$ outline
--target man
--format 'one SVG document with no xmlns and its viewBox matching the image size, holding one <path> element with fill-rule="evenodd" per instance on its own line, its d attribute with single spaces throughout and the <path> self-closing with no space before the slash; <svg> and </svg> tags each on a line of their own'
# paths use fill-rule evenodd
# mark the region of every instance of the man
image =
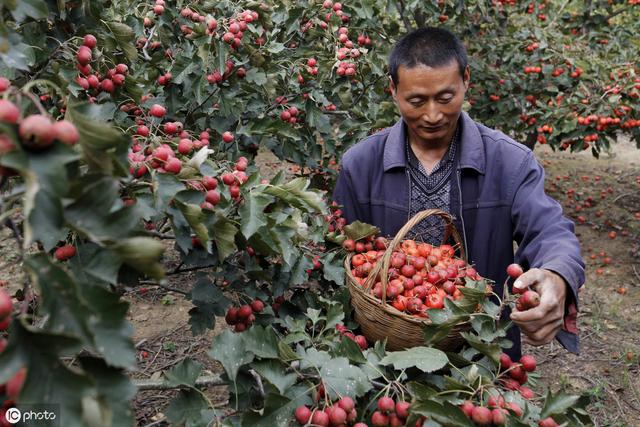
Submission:
<svg viewBox="0 0 640 427">
<path fill-rule="evenodd" d="M 542 301 L 537 308 L 511 314 L 511 318 L 523 333 L 525 342 L 535 345 L 547 344 L 555 337 L 569 350 L 577 353 L 578 343 L 576 324 L 578 289 L 584 282 L 584 265 L 572 222 L 562 216 L 562 207 L 544 193 L 544 172 L 531 151 L 502 133 L 475 122 L 461 109 L 470 78 L 465 48 L 454 35 L 444 29 L 424 28 L 409 33 L 396 44 L 390 56 L 391 92 L 402 117 L 396 124 L 361 141 L 344 154 L 334 196 L 348 222 L 359 220 L 378 226 L 384 235 L 393 236 L 415 213 L 428 208 L 439 208 L 452 214 L 457 228 L 461 232 L 468 258 L 480 274 L 495 281 L 495 291 L 501 296 L 507 266 L 515 261 L 527 271 L 513 285 L 520 288 L 531 286 L 539 292 Z M 442 236 L 435 220 L 419 224 L 417 232 L 431 243 L 440 244 Z M 522 339 L 518 329 L 513 327 L 507 337 L 514 342 L 514 347 L 506 352 L 519 359 Z M 519 245 L 514 258 L 513 241 Z"/>
</svg>

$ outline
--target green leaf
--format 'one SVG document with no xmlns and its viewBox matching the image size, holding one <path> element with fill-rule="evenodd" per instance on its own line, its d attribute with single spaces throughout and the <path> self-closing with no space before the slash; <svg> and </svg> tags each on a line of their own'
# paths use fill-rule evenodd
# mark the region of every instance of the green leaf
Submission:
<svg viewBox="0 0 640 427">
<path fill-rule="evenodd" d="M 208 409 L 209 405 L 206 399 L 199 391 L 192 389 L 185 390 L 181 389 L 178 394 L 170 403 L 164 412 L 172 425 L 182 425 L 184 422 L 187 425 L 203 425 L 202 420 L 201 411 Z"/>
<path fill-rule="evenodd" d="M 216 211 L 215 220 L 211 227 L 210 231 L 217 248 L 220 260 L 223 260 L 236 251 L 235 238 L 236 232 L 238 231 L 234 224 L 225 216 L 220 212 Z"/>
<path fill-rule="evenodd" d="M 135 33 L 131 27 L 119 22 L 109 22 L 105 24 L 111 31 L 118 45 L 122 50 L 130 61 L 134 61 L 137 57 L 138 53 L 134 45 Z"/>
<path fill-rule="evenodd" d="M 238 371 L 240 367 L 250 362 L 254 359 L 254 355 L 245 344 L 242 334 L 236 334 L 227 329 L 213 339 L 211 348 L 207 354 L 214 359 L 219 361 L 223 366 L 227 375 L 231 381 L 235 381 Z"/>
<path fill-rule="evenodd" d="M 448 359 L 445 353 L 437 349 L 429 347 L 414 347 L 407 350 L 388 353 L 379 363 L 383 365 L 393 365 L 395 369 L 400 370 L 408 368 L 415 367 L 426 373 L 432 372 L 442 368 L 448 363 Z"/>
<path fill-rule="evenodd" d="M 411 407 L 411 412 L 426 416 L 441 424 L 442 426 L 461 427 L 473 427 L 474 423 L 464 414 L 460 408 L 448 402 L 440 403 L 428 400 L 415 402 Z"/>
<path fill-rule="evenodd" d="M 343 259 L 338 252 L 331 252 L 326 254 L 322 259 L 322 266 L 323 276 L 326 280 L 334 282 L 340 286 L 344 286 L 345 275 L 346 273 L 344 268 Z"/>
<path fill-rule="evenodd" d="M 199 363 L 189 358 L 187 358 L 175 366 L 170 370 L 164 374 L 168 385 L 175 387 L 182 385 L 192 387 L 194 387 L 198 377 L 202 371 L 202 365 Z"/>
<path fill-rule="evenodd" d="M 278 344 L 278 350 L 279 358 L 284 361 L 286 362 L 291 361 L 298 360 L 301 358 L 291 349 L 292 348 L 283 341 L 279 341 Z"/>
<path fill-rule="evenodd" d="M 540 417 L 542 419 L 555 414 L 563 414 L 577 402 L 580 398 L 580 396 L 574 395 L 569 395 L 561 391 L 557 393 L 553 394 L 549 391 L 548 391 Z"/>
<path fill-rule="evenodd" d="M 415 381 L 410 381 L 406 385 L 410 392 L 413 397 L 418 400 L 427 400 L 435 396 L 438 392 L 437 390 L 421 382 Z"/>
<path fill-rule="evenodd" d="M 246 239 L 248 239 L 262 227 L 267 225 L 267 218 L 264 212 L 265 208 L 273 201 L 273 198 L 260 193 L 252 191 L 244 198 L 244 203 L 239 210 L 241 221 L 241 230 Z"/>
<path fill-rule="evenodd" d="M 366 363 L 367 361 L 362 352 L 359 346 L 356 342 L 351 339 L 347 337 L 343 337 L 339 344 L 336 347 L 334 351 L 335 356 L 341 356 L 346 357 L 352 362 L 360 364 Z"/>
<path fill-rule="evenodd" d="M 348 238 L 355 240 L 358 240 L 372 235 L 376 235 L 380 233 L 380 229 L 378 227 L 358 221 L 354 221 L 344 227 L 344 231 Z"/>
<path fill-rule="evenodd" d="M 184 217 L 199 239 L 202 245 L 206 247 L 209 237 L 208 231 L 203 222 L 206 215 L 198 205 L 186 203 L 183 203 L 176 199 L 174 199 L 174 204 L 182 213 Z"/>
<path fill-rule="evenodd" d="M 146 237 L 134 237 L 121 240 L 109 248 L 119 255 L 126 264 L 154 278 L 159 279 L 164 276 L 164 269 L 158 262 L 164 251 L 165 247 L 162 243 L 152 238 Z"/>
<path fill-rule="evenodd" d="M 298 393 L 294 399 L 272 393 L 266 396 L 264 403 L 264 408 L 260 413 L 253 411 L 244 416 L 242 426 L 263 427 L 287 427 L 292 424 L 293 414 L 296 408 L 303 404 L 308 404 L 309 398 L 303 393 Z"/>
<path fill-rule="evenodd" d="M 268 326 L 254 325 L 242 334 L 246 348 L 255 355 L 260 358 L 266 358 L 275 359 L 279 358 L 278 343 L 276 335 L 272 327 Z"/>
<path fill-rule="evenodd" d="M 252 363 L 251 367 L 264 378 L 277 388 L 280 393 L 283 394 L 292 386 L 296 383 L 297 375 L 293 373 L 287 374 L 282 363 L 276 360 L 265 360 Z"/>
<path fill-rule="evenodd" d="M 43 19 L 47 17 L 49 11 L 45 0 L 19 0 L 15 9 L 11 10 L 11 13 L 16 22 L 20 22 L 24 21 L 26 17 L 30 17 L 36 20 Z"/>
<path fill-rule="evenodd" d="M 87 148 L 102 151 L 122 145 L 128 146 L 130 141 L 122 132 L 111 126 L 105 123 L 97 121 L 91 118 L 100 115 L 93 112 L 100 109 L 92 104 L 75 102 L 69 104 L 65 118 L 75 124 L 77 129 L 80 134 L 80 145 Z"/>
<path fill-rule="evenodd" d="M 365 395 L 373 386 L 362 370 L 358 366 L 350 365 L 347 358 L 339 357 L 330 360 L 321 367 L 320 375 L 325 385 L 328 396 L 332 400 L 345 395 L 356 398 Z"/>
<path fill-rule="evenodd" d="M 307 211 L 317 211 L 324 212 L 326 209 L 321 197 L 315 192 L 306 190 L 309 185 L 309 180 L 305 178 L 296 178 L 285 184 L 277 186 L 272 185 L 265 188 L 263 192 L 274 196 L 300 209 Z"/>
<path fill-rule="evenodd" d="M 268 82 L 267 75 L 256 68 L 252 68 L 247 72 L 246 77 L 245 76 L 247 82 L 252 83 L 253 83 L 258 86 L 262 86 L 266 84 Z"/>
<path fill-rule="evenodd" d="M 474 348 L 490 358 L 498 365 L 500 356 L 502 350 L 498 344 L 492 344 L 484 342 L 476 336 L 472 334 L 464 332 L 461 332 L 460 335 Z"/>
</svg>

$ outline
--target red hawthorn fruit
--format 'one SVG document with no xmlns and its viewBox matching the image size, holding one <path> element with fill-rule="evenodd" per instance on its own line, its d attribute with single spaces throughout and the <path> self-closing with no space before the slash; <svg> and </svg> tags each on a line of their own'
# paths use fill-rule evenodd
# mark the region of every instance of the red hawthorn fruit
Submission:
<svg viewBox="0 0 640 427">
<path fill-rule="evenodd" d="M 523 369 L 528 372 L 532 372 L 535 371 L 536 367 L 536 361 L 534 357 L 530 355 L 523 355 L 520 359 L 520 361 L 519 361 L 522 365 Z"/>
<path fill-rule="evenodd" d="M 97 40 L 95 36 L 91 34 L 86 34 L 83 39 L 83 45 L 91 49 L 95 48 L 97 44 Z"/>
<path fill-rule="evenodd" d="M 15 104 L 10 101 L 2 99 L 0 102 L 0 120 L 8 123 L 15 124 L 17 123 L 20 115 L 20 110 Z"/>
<path fill-rule="evenodd" d="M 398 417 L 396 413 L 393 412 L 388 415 L 389 419 L 389 426 L 392 427 L 403 427 L 404 425 L 404 421 Z"/>
<path fill-rule="evenodd" d="M 321 426 L 325 427 L 330 425 L 330 420 L 329 416 L 326 412 L 318 410 L 317 410 L 313 413 L 312 417 L 311 422 L 314 425 Z"/>
<path fill-rule="evenodd" d="M 172 157 L 165 163 L 164 168 L 166 171 L 170 173 L 177 174 L 181 171 L 182 165 L 182 163 L 180 159 L 173 157 Z"/>
<path fill-rule="evenodd" d="M 216 190 L 208 190 L 205 196 L 205 201 L 209 203 L 214 206 L 219 202 L 221 198 L 220 193 Z"/>
<path fill-rule="evenodd" d="M 226 143 L 230 143 L 234 140 L 234 136 L 231 132 L 227 131 L 222 134 L 222 140 Z"/>
<path fill-rule="evenodd" d="M 126 64 L 120 63 L 116 65 L 115 69 L 118 74 L 126 75 L 128 72 L 128 67 Z"/>
<path fill-rule="evenodd" d="M 65 245 L 56 249 L 54 253 L 55 258 L 59 261 L 65 261 L 75 256 L 76 252 L 76 248 L 72 245 Z"/>
<path fill-rule="evenodd" d="M 353 239 L 345 239 L 342 245 L 344 249 L 350 252 L 354 251 L 356 243 L 355 242 Z"/>
<path fill-rule="evenodd" d="M 231 325 L 235 325 L 238 321 L 238 308 L 234 307 L 230 307 L 227 311 L 225 318 L 227 324 Z"/>
<path fill-rule="evenodd" d="M 471 418 L 476 424 L 483 425 L 490 425 L 492 422 L 492 414 L 490 409 L 486 407 L 480 406 L 475 406 L 472 411 Z"/>
<path fill-rule="evenodd" d="M 260 300 L 255 300 L 251 303 L 251 307 L 254 313 L 259 313 L 263 311 L 264 307 L 264 303 Z"/>
<path fill-rule="evenodd" d="M 516 279 L 522 274 L 523 274 L 523 270 L 521 266 L 520 265 L 516 263 L 511 263 L 507 268 L 507 273 L 511 278 Z"/>
<path fill-rule="evenodd" d="M 519 311 L 524 311 L 533 308 L 537 307 L 540 303 L 540 298 L 539 294 L 535 291 L 531 290 L 528 290 L 521 294 L 516 303 L 516 306 Z"/>
<path fill-rule="evenodd" d="M 158 104 L 153 104 L 155 105 L 152 105 L 149 111 L 151 115 L 159 118 L 163 117 L 166 113 L 166 109 L 165 107 Z"/>
<path fill-rule="evenodd" d="M 336 426 L 341 425 L 347 421 L 347 413 L 344 409 L 337 405 L 333 405 L 333 406 L 329 408 L 329 416 L 330 424 Z"/>
<path fill-rule="evenodd" d="M 394 411 L 395 407 L 395 403 L 392 398 L 391 398 L 387 396 L 384 396 L 377 400 L 377 407 L 381 412 L 386 413 L 393 411 Z"/>
<path fill-rule="evenodd" d="M 519 405 L 514 402 L 509 402 L 507 405 L 510 410 L 514 412 L 514 413 L 517 417 L 521 417 L 523 415 L 523 411 L 520 407 Z"/>
<path fill-rule="evenodd" d="M 409 414 L 410 403 L 405 401 L 398 401 L 396 404 L 395 409 L 396 413 L 400 418 L 404 419 L 408 418 Z"/>
<path fill-rule="evenodd" d="M 504 425 L 506 421 L 505 416 L 505 410 L 501 408 L 496 408 L 491 411 L 491 416 L 493 425 L 499 426 L 500 425 Z"/>
<path fill-rule="evenodd" d="M 221 178 L 224 184 L 229 186 L 234 184 L 236 181 L 236 179 L 234 175 L 230 173 L 224 173 Z"/>
<path fill-rule="evenodd" d="M 300 406 L 296 408 L 295 413 L 295 417 L 297 422 L 301 425 L 306 425 L 309 421 L 311 418 L 311 411 L 308 407 L 304 406 Z"/>
<path fill-rule="evenodd" d="M 509 376 L 517 381 L 519 381 L 523 378 L 526 373 L 522 367 L 523 366 L 517 365 L 516 366 L 512 368 L 509 372 Z"/>
<path fill-rule="evenodd" d="M 236 185 L 233 185 L 229 187 L 229 192 L 231 197 L 235 199 L 239 198 L 241 193 L 240 187 Z"/>
<path fill-rule="evenodd" d="M 558 427 L 558 425 L 555 420 L 551 417 L 547 417 L 547 418 L 540 420 L 538 424 L 539 427 Z"/>
<path fill-rule="evenodd" d="M 389 422 L 389 417 L 381 412 L 380 411 L 376 411 L 372 414 L 371 421 L 372 425 L 375 426 L 383 427 L 388 426 Z"/>
<path fill-rule="evenodd" d="M 7 341 L 5 338 L 1 337 L 0 338 L 0 354 L 2 354 L 6 348 L 7 346 Z"/>
<path fill-rule="evenodd" d="M 0 289 L 0 320 L 7 318 L 11 314 L 12 310 L 12 301 L 10 296 L 4 289 Z"/>
<path fill-rule="evenodd" d="M 338 405 L 346 412 L 350 412 L 355 408 L 355 404 L 352 398 L 348 396 L 344 396 L 338 401 Z"/>
<path fill-rule="evenodd" d="M 92 58 L 92 52 L 90 48 L 86 46 L 80 46 L 76 56 L 77 62 L 82 65 L 88 65 Z"/>
<path fill-rule="evenodd" d="M 9 317 L 7 317 L 3 320 L 0 320 L 0 331 L 4 331 L 8 329 L 10 325 L 12 319 L 9 315 Z"/>
<path fill-rule="evenodd" d="M 253 312 L 253 311 L 250 305 L 246 304 L 242 306 L 241 306 L 238 311 L 238 317 L 241 319 L 245 319 L 249 317 Z"/>
<path fill-rule="evenodd" d="M 178 152 L 181 154 L 186 155 L 190 153 L 193 149 L 193 142 L 189 139 L 180 139 L 178 146 Z"/>
<path fill-rule="evenodd" d="M 23 385 L 26 377 L 27 372 L 26 368 L 21 368 L 6 384 L 6 393 L 8 398 L 16 402 Z"/>
<path fill-rule="evenodd" d="M 42 115 L 31 115 L 22 120 L 19 127 L 19 134 L 24 145 L 29 148 L 41 149 L 49 147 L 53 142 L 55 138 L 55 134 L 53 131 L 53 125 L 49 117 Z"/>
<path fill-rule="evenodd" d="M 80 135 L 75 125 L 67 120 L 62 120 L 54 123 L 52 127 L 53 131 L 55 134 L 56 139 L 65 144 L 70 145 L 74 145 L 80 140 Z"/>
<path fill-rule="evenodd" d="M 217 187 L 218 183 L 216 178 L 209 176 L 203 176 L 202 181 L 203 184 L 206 190 L 215 190 Z"/>
<path fill-rule="evenodd" d="M 521 387 L 520 387 L 519 391 L 522 397 L 527 400 L 532 399 L 535 397 L 535 394 L 530 388 L 523 386 Z"/>
<path fill-rule="evenodd" d="M 501 353 L 500 358 L 500 365 L 502 370 L 508 370 L 511 366 L 513 362 L 512 361 L 509 355 L 505 353 Z"/>
<path fill-rule="evenodd" d="M 115 85 L 111 79 L 106 78 L 100 82 L 100 86 L 101 90 L 102 90 L 109 93 L 113 93 L 115 89 Z"/>
<path fill-rule="evenodd" d="M 7 90 L 10 86 L 10 80 L 5 77 L 0 77 L 0 93 L 1 93 Z"/>
<path fill-rule="evenodd" d="M 238 333 L 245 331 L 247 328 L 247 324 L 245 323 L 239 322 L 234 325 L 234 331 Z"/>
<path fill-rule="evenodd" d="M 362 350 L 364 350 L 368 348 L 368 344 L 365 337 L 362 335 L 358 335 L 354 337 L 354 340 Z"/>
</svg>

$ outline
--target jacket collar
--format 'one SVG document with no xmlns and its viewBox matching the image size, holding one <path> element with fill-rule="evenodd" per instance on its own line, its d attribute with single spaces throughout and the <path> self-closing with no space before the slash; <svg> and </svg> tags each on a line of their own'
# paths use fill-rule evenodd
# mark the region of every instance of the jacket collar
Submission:
<svg viewBox="0 0 640 427">
<path fill-rule="evenodd" d="M 460 116 L 459 123 L 461 125 L 459 169 L 470 168 L 475 170 L 482 174 L 485 172 L 485 152 L 482 137 L 475 122 L 470 118 L 466 112 L 462 112 Z M 405 150 L 406 132 L 406 126 L 401 118 L 390 130 L 384 149 L 383 166 L 385 172 L 395 167 L 407 167 L 407 162 Z"/>
</svg>

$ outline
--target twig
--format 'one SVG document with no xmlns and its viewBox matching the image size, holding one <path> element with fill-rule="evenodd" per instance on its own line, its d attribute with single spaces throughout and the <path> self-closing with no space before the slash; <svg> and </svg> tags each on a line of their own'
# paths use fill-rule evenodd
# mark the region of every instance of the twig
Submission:
<svg viewBox="0 0 640 427">
<path fill-rule="evenodd" d="M 152 59 L 147 52 L 146 49 L 148 47 L 149 43 L 153 37 L 155 32 L 156 27 L 154 25 L 151 30 L 146 42 L 145 43 L 142 49 L 143 55 L 146 61 L 151 61 Z"/>
<path fill-rule="evenodd" d="M 637 190 L 636 192 L 626 193 L 622 194 L 618 196 L 612 200 L 612 203 L 615 203 L 621 198 L 632 195 L 636 195 L 638 194 Z"/>
<path fill-rule="evenodd" d="M 205 265 L 207 266 L 202 266 L 192 267 L 175 271 L 173 272 L 167 273 L 167 277 L 168 276 L 179 274 L 185 272 L 194 271 L 208 268 L 215 267 L 215 265 Z"/>
<path fill-rule="evenodd" d="M 169 390 L 186 387 L 182 385 L 177 385 L 177 386 L 168 384 L 163 380 L 134 379 L 133 382 L 139 391 L 148 390 Z M 194 386 L 197 387 L 222 386 L 228 385 L 229 383 L 221 379 L 220 375 L 213 375 L 209 376 L 203 376 L 196 379 Z"/>
<path fill-rule="evenodd" d="M 178 293 L 183 295 L 187 295 L 189 293 L 187 292 L 158 282 L 148 281 L 140 281 L 140 284 L 146 285 L 157 286 L 172 292 Z"/>
<path fill-rule="evenodd" d="M 624 7 L 612 13 L 605 17 L 605 20 L 608 20 L 620 14 L 621 14 L 630 9 L 634 6 L 633 5 L 629 5 L 631 6 Z"/>
<path fill-rule="evenodd" d="M 175 236 L 169 234 L 161 233 L 157 231 L 150 231 L 148 232 L 151 236 L 156 237 L 162 240 L 174 240 L 175 238 Z"/>
</svg>

